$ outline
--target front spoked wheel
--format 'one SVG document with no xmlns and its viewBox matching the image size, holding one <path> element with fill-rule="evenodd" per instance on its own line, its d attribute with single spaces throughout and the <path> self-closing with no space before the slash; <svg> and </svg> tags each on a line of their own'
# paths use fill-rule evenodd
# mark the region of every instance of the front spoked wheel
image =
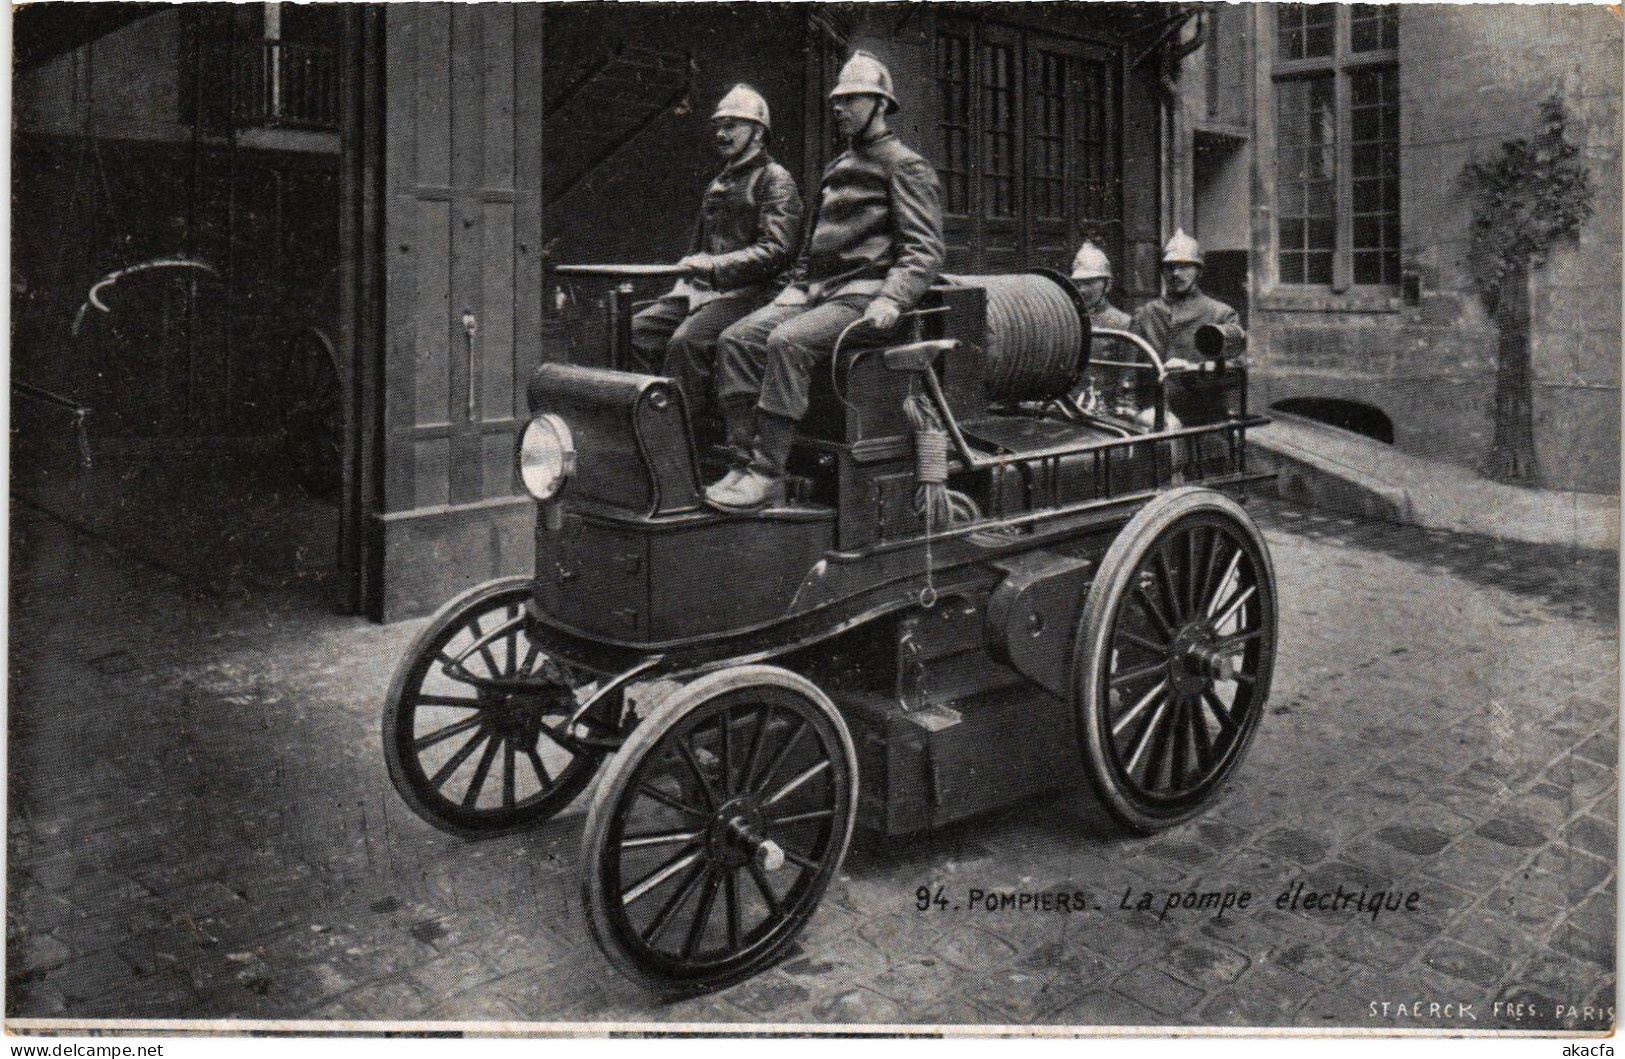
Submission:
<svg viewBox="0 0 1625 1059">
<path fill-rule="evenodd" d="M 782 956 L 817 906 L 850 841 L 856 810 L 855 753 L 844 721 L 828 698 L 806 679 L 772 666 L 745 666 L 712 674 L 678 690 L 635 730 L 609 768 L 591 806 L 583 842 L 583 897 L 594 938 L 611 962 L 635 981 L 657 992 L 681 994 L 717 988 L 755 974 Z"/>
<path fill-rule="evenodd" d="M 491 581 L 453 600 L 433 617 L 405 655 L 391 684 L 384 710 L 383 741 L 391 781 L 412 810 L 437 828 L 467 837 L 490 837 L 532 827 L 560 811 L 588 784 L 603 756 L 560 739 L 562 724 L 595 687 L 590 676 L 553 657 L 527 636 L 523 607 L 533 588 L 527 577 Z"/>
<path fill-rule="evenodd" d="M 1210 800 L 1244 755 L 1260 722 L 1269 691 L 1275 653 L 1277 616 L 1274 572 L 1263 537 L 1242 508 L 1228 497 L 1207 489 L 1187 488 L 1159 496 L 1131 520 L 1106 552 L 1084 608 L 1074 658 L 1075 701 L 1081 745 L 1093 783 L 1108 811 L 1122 824 L 1139 831 L 1156 831 L 1190 818 Z"/>
</svg>

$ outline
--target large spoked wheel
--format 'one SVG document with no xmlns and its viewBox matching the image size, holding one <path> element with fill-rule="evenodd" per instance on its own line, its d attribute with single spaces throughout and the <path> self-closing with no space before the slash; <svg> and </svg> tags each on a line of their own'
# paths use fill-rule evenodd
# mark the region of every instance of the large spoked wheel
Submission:
<svg viewBox="0 0 1625 1059">
<path fill-rule="evenodd" d="M 1084 607 L 1073 661 L 1079 739 L 1095 787 L 1112 816 L 1130 829 L 1148 832 L 1174 825 L 1197 813 L 1236 767 L 1254 736 L 1268 697 L 1276 643 L 1277 612 L 1274 571 L 1265 542 L 1253 521 L 1234 500 L 1211 490 L 1187 487 L 1157 497 L 1134 517 L 1108 549 Z"/>
<path fill-rule="evenodd" d="M 594 798 L 583 839 L 583 898 L 594 938 L 611 962 L 629 977 L 657 993 L 682 994 L 717 988 L 757 973 L 782 956 L 816 907 L 851 838 L 856 806 L 855 755 L 847 727 L 834 706 L 810 681 L 773 666 L 745 666 L 710 674 L 676 691 L 642 722 L 616 756 Z"/>
<path fill-rule="evenodd" d="M 553 658 L 527 637 L 523 607 L 532 589 L 529 578 L 515 577 L 488 582 L 451 601 L 434 616 L 403 657 L 390 686 L 383 719 L 383 740 L 389 774 L 399 794 L 418 815 L 440 829 L 467 837 L 490 837 L 534 826 L 562 809 L 586 786 L 602 760 L 601 752 L 566 745 L 556 732 L 592 688 L 592 678 Z"/>
<path fill-rule="evenodd" d="M 305 327 L 288 341 L 281 370 L 279 422 L 284 457 L 297 478 L 312 494 L 323 499 L 335 496 L 341 484 L 342 468 L 343 397 L 337 358 L 332 341 L 317 327 Z"/>
</svg>

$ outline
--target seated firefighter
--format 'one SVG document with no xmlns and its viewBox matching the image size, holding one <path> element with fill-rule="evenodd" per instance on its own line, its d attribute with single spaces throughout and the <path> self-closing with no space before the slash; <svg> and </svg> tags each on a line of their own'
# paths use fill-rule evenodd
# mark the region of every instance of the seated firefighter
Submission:
<svg viewBox="0 0 1625 1059">
<path fill-rule="evenodd" d="M 1113 278 L 1111 263 L 1105 252 L 1091 240 L 1084 240 L 1073 262 L 1071 277 L 1088 313 L 1092 327 L 1128 330 L 1131 323 L 1130 315 L 1112 304 L 1107 297 Z"/>
<path fill-rule="evenodd" d="M 1227 350 L 1240 347 L 1247 339 L 1236 309 L 1203 293 L 1198 286 L 1204 265 L 1198 242 L 1179 229 L 1165 244 L 1162 260 L 1163 294 L 1142 307 L 1134 316 L 1130 329 L 1159 351 L 1170 367 L 1192 367 L 1207 358 L 1197 345 L 1198 330 L 1210 326 L 1217 329 Z M 1185 379 L 1170 388 L 1169 400 L 1172 413 L 1186 425 L 1197 425 L 1225 418 L 1222 389 Z"/>
<path fill-rule="evenodd" d="M 767 102 L 759 93 L 741 83 L 722 97 L 712 117 L 716 148 L 725 165 L 705 190 L 688 254 L 677 263 L 687 272 L 672 290 L 633 317 L 632 347 L 645 366 L 677 380 L 684 393 L 691 418 L 713 403 L 712 376 L 717 338 L 724 329 L 769 302 L 776 288 L 775 279 L 791 265 L 799 248 L 803 203 L 793 176 L 766 152 L 772 129 Z"/>
<path fill-rule="evenodd" d="M 931 166 L 887 129 L 886 116 L 899 110 L 888 69 L 870 54 L 857 50 L 843 68 L 830 98 L 836 125 L 850 145 L 824 172 L 810 236 L 787 286 L 772 303 L 726 329 L 718 343 L 718 387 L 729 443 L 749 456 L 705 492 L 708 504 L 722 511 L 749 512 L 783 501 L 785 467 L 799 422 L 807 410 L 812 370 L 831 356 L 840 337 L 861 320 L 873 332 L 890 332 L 937 278 L 945 253 L 937 176 Z"/>
</svg>

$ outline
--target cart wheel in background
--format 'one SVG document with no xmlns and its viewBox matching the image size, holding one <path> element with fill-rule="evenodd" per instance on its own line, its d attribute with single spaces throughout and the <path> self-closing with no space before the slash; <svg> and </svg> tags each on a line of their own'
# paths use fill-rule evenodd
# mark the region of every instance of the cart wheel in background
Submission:
<svg viewBox="0 0 1625 1059">
<path fill-rule="evenodd" d="M 717 988 L 756 974 L 783 955 L 809 918 L 847 850 L 854 823 L 857 797 L 855 753 L 845 722 L 831 701 L 808 680 L 774 666 L 744 666 L 709 674 L 673 692 L 634 730 L 597 787 L 583 839 L 583 899 L 595 941 L 617 968 L 652 991 L 678 995 Z"/>
<path fill-rule="evenodd" d="M 296 332 L 286 344 L 280 377 L 279 424 L 283 454 L 298 481 L 313 494 L 326 500 L 335 497 L 341 487 L 344 415 L 343 392 L 336 354 L 331 340 L 317 327 L 306 327 Z"/>
<path fill-rule="evenodd" d="M 555 815 L 586 786 L 603 758 L 600 752 L 580 752 L 557 741 L 548 726 L 562 723 L 590 691 L 592 678 L 549 656 L 524 632 L 524 605 L 533 590 L 529 577 L 510 577 L 483 584 L 448 603 L 428 622 L 401 660 L 390 685 L 383 718 L 384 753 L 392 783 L 413 811 L 437 828 L 466 837 L 489 837 L 529 828 Z M 507 692 L 480 688 L 468 682 L 466 672 L 482 678 L 534 677 L 539 690 Z M 461 673 L 452 665 L 462 659 Z"/>
<path fill-rule="evenodd" d="M 1132 829 L 1149 833 L 1179 823 L 1200 811 L 1240 761 L 1256 731 L 1268 697 L 1276 644 L 1277 611 L 1274 570 L 1263 537 L 1243 508 L 1228 496 L 1202 488 L 1183 488 L 1154 498 L 1123 528 L 1104 556 L 1081 615 L 1073 662 L 1075 705 L 1080 743 L 1093 784 L 1113 818 Z"/>
</svg>

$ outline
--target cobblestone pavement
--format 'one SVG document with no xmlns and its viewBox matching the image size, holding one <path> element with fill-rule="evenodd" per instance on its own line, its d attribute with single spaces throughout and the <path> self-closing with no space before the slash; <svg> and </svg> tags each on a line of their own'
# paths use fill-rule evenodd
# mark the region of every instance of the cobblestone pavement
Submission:
<svg viewBox="0 0 1625 1059">
<path fill-rule="evenodd" d="M 660 1005 L 607 970 L 575 905 L 582 803 L 528 835 L 468 844 L 413 818 L 390 787 L 379 751 L 377 710 L 392 664 L 418 625 L 383 628 L 322 613 L 296 592 L 208 593 L 26 508 L 16 510 L 12 530 L 7 1014 L 12 1017 L 724 1021 L 745 1022 L 1608 1028 L 1615 990 L 1617 586 L 1614 558 L 1365 524 L 1257 504 L 1280 576 L 1282 637 L 1270 710 L 1251 753 L 1220 800 L 1197 821 L 1146 840 L 1115 833 L 1085 791 L 1064 792 L 901 843 L 861 834 L 794 954 L 776 969 L 712 997 Z M 1418 911 L 1369 916 L 1277 908 L 1277 895 L 1303 881 L 1307 890 L 1418 890 Z M 964 909 L 970 891 L 1087 891 L 1101 908 L 1080 914 Z M 1192 891 L 1252 891 L 1247 910 L 1144 913 L 1120 908 L 1124 896 Z M 939 887 L 962 910 L 915 911 L 918 886 Z"/>
</svg>

